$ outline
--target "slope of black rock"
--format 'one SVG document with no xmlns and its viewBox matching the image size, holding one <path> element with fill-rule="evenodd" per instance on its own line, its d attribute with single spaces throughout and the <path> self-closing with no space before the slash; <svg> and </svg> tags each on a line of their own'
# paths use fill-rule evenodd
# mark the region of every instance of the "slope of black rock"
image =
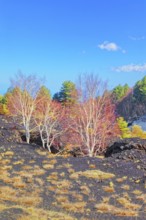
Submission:
<svg viewBox="0 0 146 220">
<path fill-rule="evenodd" d="M 4 143 L 11 142 L 15 143 L 17 142 L 21 143 L 22 142 L 20 133 L 19 132 L 15 124 L 12 119 L 12 118 L 6 116 L 0 115 L 0 142 Z"/>
<path fill-rule="evenodd" d="M 129 138 L 131 139 L 126 139 L 120 140 L 111 145 L 107 150 L 105 154 L 105 157 L 109 158 L 113 158 L 115 160 L 120 160 L 131 161 L 137 162 L 137 168 L 140 169 L 145 170 L 146 172 L 146 140 L 144 140 L 136 138 Z"/>
<path fill-rule="evenodd" d="M 115 142 L 110 146 L 108 148 L 105 154 L 105 157 L 108 157 L 113 155 L 116 154 L 120 153 L 127 150 L 129 151 L 134 149 L 135 150 L 140 151 L 143 155 L 146 151 L 146 140 L 137 138 L 125 138 L 127 139 L 123 139 Z"/>
</svg>

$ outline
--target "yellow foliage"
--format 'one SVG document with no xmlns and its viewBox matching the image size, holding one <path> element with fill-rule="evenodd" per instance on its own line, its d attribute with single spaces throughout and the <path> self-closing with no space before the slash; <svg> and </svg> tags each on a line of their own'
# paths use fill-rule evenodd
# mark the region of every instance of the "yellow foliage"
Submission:
<svg viewBox="0 0 146 220">
<path fill-rule="evenodd" d="M 146 132 L 142 130 L 141 126 L 137 125 L 133 125 L 132 127 L 131 134 L 132 137 L 138 137 L 144 139 L 146 139 Z"/>
<path fill-rule="evenodd" d="M 129 127 L 128 129 L 128 124 L 124 119 L 123 117 L 119 117 L 118 119 L 117 117 L 117 121 L 119 129 L 121 133 L 120 137 L 121 135 L 121 138 L 130 138 L 131 137 L 131 133 Z"/>
<path fill-rule="evenodd" d="M 9 113 L 9 111 L 6 104 L 4 104 L 0 103 L 0 114 L 4 115 L 8 115 Z"/>
</svg>

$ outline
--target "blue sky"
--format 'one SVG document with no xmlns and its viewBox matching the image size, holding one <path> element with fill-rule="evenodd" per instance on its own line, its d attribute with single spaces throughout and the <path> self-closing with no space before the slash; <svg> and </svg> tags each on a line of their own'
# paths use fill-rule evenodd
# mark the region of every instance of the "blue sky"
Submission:
<svg viewBox="0 0 146 220">
<path fill-rule="evenodd" d="M 29 74 L 36 74 L 39 76 L 45 76 L 46 80 L 46 86 L 54 93 L 59 90 L 63 81 L 68 80 L 75 82 L 79 74 L 87 72 L 88 73 L 93 72 L 98 75 L 104 80 L 108 80 L 110 88 L 114 87 L 120 83 L 123 84 L 127 82 L 132 87 L 135 82 L 143 77 L 146 73 L 146 0 L 0 0 L 0 93 L 5 93 L 10 84 L 8 80 L 20 70 L 24 73 Z"/>
</svg>

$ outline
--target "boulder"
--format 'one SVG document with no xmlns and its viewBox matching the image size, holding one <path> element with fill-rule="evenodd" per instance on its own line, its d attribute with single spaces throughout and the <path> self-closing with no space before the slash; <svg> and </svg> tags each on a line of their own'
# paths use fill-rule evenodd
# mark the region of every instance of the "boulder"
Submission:
<svg viewBox="0 0 146 220">
<path fill-rule="evenodd" d="M 125 157 L 126 159 L 134 157 L 135 158 L 137 154 L 140 155 L 142 155 L 146 153 L 146 140 L 137 138 L 126 138 L 128 139 L 123 139 L 115 142 L 110 146 L 108 147 L 106 152 L 105 153 L 105 157 L 110 157 L 110 156 L 118 158 L 121 156 L 121 157 Z"/>
</svg>

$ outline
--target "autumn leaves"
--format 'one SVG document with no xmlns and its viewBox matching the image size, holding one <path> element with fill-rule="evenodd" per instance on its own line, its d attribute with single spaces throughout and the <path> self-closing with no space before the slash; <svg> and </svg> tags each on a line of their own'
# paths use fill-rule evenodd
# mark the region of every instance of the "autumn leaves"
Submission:
<svg viewBox="0 0 146 220">
<path fill-rule="evenodd" d="M 34 75 L 27 76 L 23 74 L 19 73 L 16 78 L 12 80 L 12 90 L 7 97 L 8 109 L 11 115 L 16 118 L 18 123 L 23 125 L 27 143 L 30 143 L 30 136 L 32 132 L 37 131 L 41 139 L 43 147 L 48 149 L 51 153 L 51 146 L 56 144 L 65 146 L 69 144 L 73 147 L 78 146 L 83 154 L 90 156 L 95 156 L 96 154 L 103 153 L 107 145 L 112 138 L 116 136 L 117 132 L 115 113 L 115 108 L 112 102 L 110 94 L 106 89 L 106 84 L 92 74 L 86 75 L 82 75 L 79 79 L 77 84 L 70 83 L 64 83 L 60 93 L 60 99 L 58 98 L 51 99 L 50 92 L 46 87 L 42 86 L 42 82 Z"/>
</svg>

